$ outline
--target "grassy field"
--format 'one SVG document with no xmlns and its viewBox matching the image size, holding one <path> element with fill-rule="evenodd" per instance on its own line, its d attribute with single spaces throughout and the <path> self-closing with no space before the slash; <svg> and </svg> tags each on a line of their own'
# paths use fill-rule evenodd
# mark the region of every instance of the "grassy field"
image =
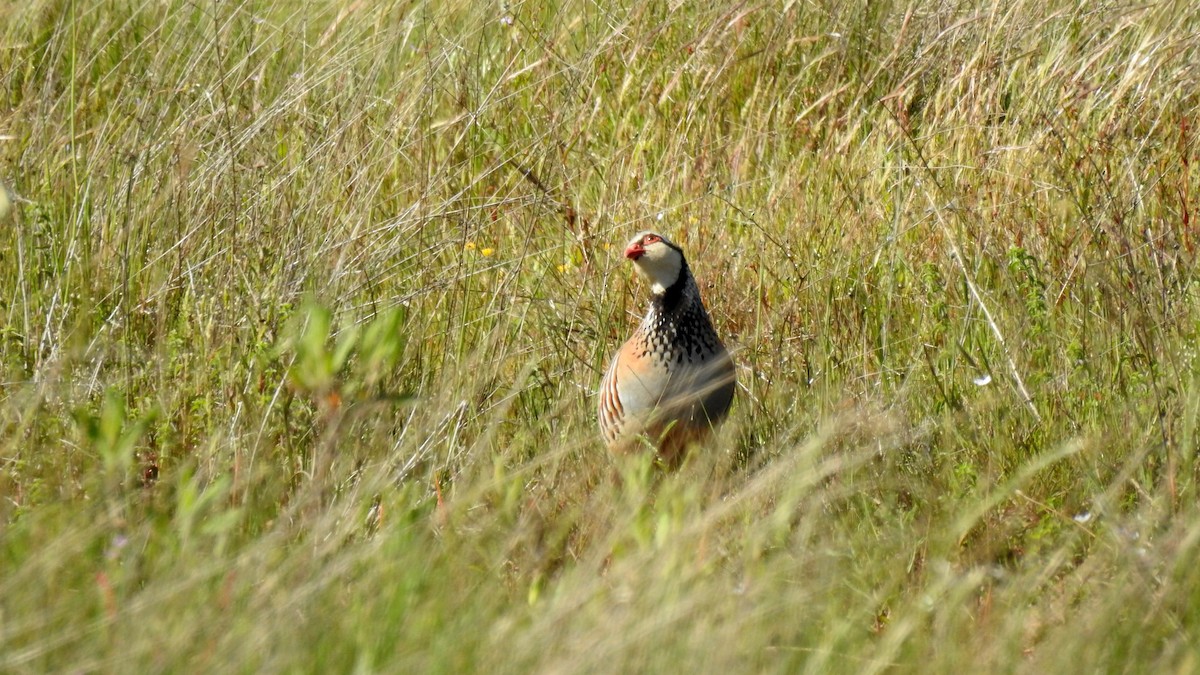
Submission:
<svg viewBox="0 0 1200 675">
<path fill-rule="evenodd" d="M 571 3 L 32 0 L 0 6 L 0 178 L 11 187 L 12 209 L 0 223 L 0 672 L 979 672 L 1200 672 L 1200 292 L 1196 271 L 1200 232 L 1200 11 L 1191 2 L 985 2 Z M 684 245 L 717 327 L 737 354 L 739 391 L 730 421 L 677 472 L 606 455 L 596 433 L 593 395 L 606 359 L 635 326 L 647 293 L 619 252 L 635 231 L 656 227 Z"/>
</svg>

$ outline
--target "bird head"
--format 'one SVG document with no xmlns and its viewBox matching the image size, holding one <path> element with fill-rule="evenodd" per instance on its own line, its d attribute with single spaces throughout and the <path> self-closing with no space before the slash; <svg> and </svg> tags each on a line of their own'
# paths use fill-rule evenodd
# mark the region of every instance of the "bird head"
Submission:
<svg viewBox="0 0 1200 675">
<path fill-rule="evenodd" d="M 633 262 L 638 272 L 650 282 L 652 294 L 660 295 L 677 282 L 684 266 L 684 257 L 681 248 L 659 233 L 647 231 L 634 236 L 625 250 L 625 257 Z"/>
</svg>

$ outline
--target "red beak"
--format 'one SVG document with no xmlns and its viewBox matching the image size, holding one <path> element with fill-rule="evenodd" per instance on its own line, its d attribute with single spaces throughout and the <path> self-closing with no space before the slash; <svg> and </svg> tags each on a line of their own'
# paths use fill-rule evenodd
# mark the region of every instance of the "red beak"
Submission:
<svg viewBox="0 0 1200 675">
<path fill-rule="evenodd" d="M 645 254 L 645 250 L 640 243 L 633 243 L 624 252 L 625 257 L 630 260 L 635 261 L 637 260 Z"/>
</svg>

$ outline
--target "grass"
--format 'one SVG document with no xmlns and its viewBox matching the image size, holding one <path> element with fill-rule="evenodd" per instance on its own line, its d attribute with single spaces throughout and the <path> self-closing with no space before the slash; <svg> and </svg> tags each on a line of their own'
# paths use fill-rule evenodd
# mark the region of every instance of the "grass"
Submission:
<svg viewBox="0 0 1200 675">
<path fill-rule="evenodd" d="M 0 9 L 0 173 L 15 197 L 0 244 L 0 671 L 99 671 L 906 671 L 1195 672 L 1200 668 L 1200 466 L 1196 194 L 1200 13 L 1187 2 L 1106 2 L 651 4 L 165 2 L 34 0 Z M 592 396 L 606 359 L 632 328 L 646 294 L 618 253 L 634 231 L 658 227 L 684 245 L 718 328 L 736 350 L 740 391 L 729 423 L 676 474 L 606 455 L 596 435 Z"/>
</svg>

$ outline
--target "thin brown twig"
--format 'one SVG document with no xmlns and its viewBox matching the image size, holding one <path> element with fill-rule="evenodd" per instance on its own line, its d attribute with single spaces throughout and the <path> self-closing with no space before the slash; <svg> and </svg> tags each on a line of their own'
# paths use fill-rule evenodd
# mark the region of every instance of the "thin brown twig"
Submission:
<svg viewBox="0 0 1200 675">
<path fill-rule="evenodd" d="M 559 213 L 564 217 L 568 230 L 575 234 L 579 242 L 585 268 L 590 267 L 591 262 L 590 243 L 590 222 L 588 218 L 580 217 L 576 209 L 568 202 L 555 195 L 553 190 L 547 186 L 533 170 L 516 160 L 509 160 L 508 164 L 512 166 L 528 181 L 532 184 L 548 199 L 554 203 Z"/>
</svg>

